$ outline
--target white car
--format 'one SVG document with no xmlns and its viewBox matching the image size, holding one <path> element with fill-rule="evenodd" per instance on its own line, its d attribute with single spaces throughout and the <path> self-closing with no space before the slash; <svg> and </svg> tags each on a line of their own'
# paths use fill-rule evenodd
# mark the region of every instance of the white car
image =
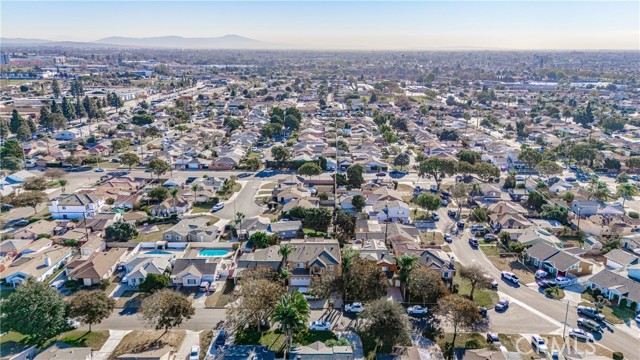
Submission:
<svg viewBox="0 0 640 360">
<path fill-rule="evenodd" d="M 213 212 L 220 210 L 223 208 L 224 208 L 224 203 L 218 203 L 214 205 L 211 210 Z"/>
<path fill-rule="evenodd" d="M 535 277 L 538 279 L 544 278 L 549 275 L 548 274 L 546 271 L 542 270 L 537 270 L 535 273 Z"/>
<path fill-rule="evenodd" d="M 72 319 L 67 319 L 67 325 L 71 328 L 75 329 L 79 328 L 81 324 L 80 323 L 79 321 Z"/>
<path fill-rule="evenodd" d="M 558 286 L 562 288 L 566 287 L 566 286 L 571 284 L 571 280 L 565 277 L 559 276 L 557 277 L 556 277 L 555 281 Z"/>
<path fill-rule="evenodd" d="M 199 360 L 200 347 L 197 345 L 193 345 L 191 348 L 189 355 L 189 360 Z"/>
<path fill-rule="evenodd" d="M 105 169 L 103 168 L 99 168 L 95 169 L 95 172 L 105 172 Z"/>
<path fill-rule="evenodd" d="M 310 323 L 309 328 L 309 330 L 320 331 L 324 331 L 331 330 L 331 323 L 319 320 L 318 321 L 314 321 Z"/>
<path fill-rule="evenodd" d="M 450 233 L 446 233 L 444 237 L 444 240 L 447 242 L 451 243 L 452 241 L 452 237 Z"/>
<path fill-rule="evenodd" d="M 548 351 L 548 349 L 543 339 L 538 335 L 532 335 L 531 343 L 534 350 L 540 353 L 546 354 Z"/>
<path fill-rule="evenodd" d="M 516 284 L 520 283 L 519 282 L 519 278 L 514 274 L 510 272 L 503 271 L 502 273 L 501 271 L 501 277 L 504 279 L 509 280 Z"/>
<path fill-rule="evenodd" d="M 427 308 L 417 305 L 413 305 L 415 306 L 412 306 L 407 309 L 407 313 L 413 315 L 423 314 L 427 314 L 428 310 Z"/>
<path fill-rule="evenodd" d="M 58 289 L 62 287 L 65 281 L 63 280 L 57 280 L 55 281 L 50 283 L 50 287 L 57 290 Z"/>
<path fill-rule="evenodd" d="M 582 340 L 588 342 L 595 342 L 595 340 L 592 334 L 588 333 L 581 329 L 575 328 L 570 330 L 569 335 L 569 336 L 573 337 L 578 340 Z"/>
<path fill-rule="evenodd" d="M 356 303 L 358 302 L 346 305 L 345 306 L 345 312 L 354 313 L 359 313 L 363 311 L 364 311 L 364 306 L 360 303 Z"/>
</svg>

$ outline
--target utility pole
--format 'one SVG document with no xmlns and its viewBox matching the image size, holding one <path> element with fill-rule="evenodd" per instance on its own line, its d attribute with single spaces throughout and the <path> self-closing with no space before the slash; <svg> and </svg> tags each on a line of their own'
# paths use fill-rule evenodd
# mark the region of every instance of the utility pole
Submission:
<svg viewBox="0 0 640 360">
<path fill-rule="evenodd" d="M 338 135 L 337 122 L 337 118 L 334 118 L 335 136 L 335 146 L 336 152 L 335 157 L 336 163 L 334 169 L 334 204 L 333 229 L 334 235 L 337 235 L 337 205 L 338 201 L 337 190 L 337 186 L 338 164 Z"/>
<path fill-rule="evenodd" d="M 563 341 L 565 340 L 566 336 L 565 337 L 566 331 L 566 327 L 568 315 L 569 305 L 569 301 L 567 301 L 566 311 L 565 314 L 565 318 L 563 326 L 563 333 L 562 338 L 563 336 Z"/>
</svg>

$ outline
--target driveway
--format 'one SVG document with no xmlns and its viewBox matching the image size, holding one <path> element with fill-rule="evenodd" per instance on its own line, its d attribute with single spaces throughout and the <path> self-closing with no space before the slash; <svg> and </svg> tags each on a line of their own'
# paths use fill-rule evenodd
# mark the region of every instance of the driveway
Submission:
<svg viewBox="0 0 640 360">
<path fill-rule="evenodd" d="M 432 341 L 418 334 L 412 334 L 412 342 L 413 346 L 417 349 L 421 360 L 443 360 L 444 358 L 440 348 Z"/>
<path fill-rule="evenodd" d="M 176 354 L 175 359 L 178 360 L 187 360 L 192 346 L 199 345 L 199 337 L 200 331 L 195 331 L 187 330 L 186 335 L 179 349 Z M 201 352 L 206 350 L 200 349 Z"/>
<path fill-rule="evenodd" d="M 109 330 L 110 336 L 99 351 L 95 352 L 93 359 L 96 360 L 107 360 L 111 354 L 115 349 L 120 342 L 131 330 Z"/>
<path fill-rule="evenodd" d="M 337 333 L 338 339 L 345 339 L 353 344 L 353 354 L 355 360 L 359 360 L 364 359 L 365 355 L 364 355 L 362 342 L 360 338 L 356 333 L 351 331 L 343 332 Z"/>
</svg>

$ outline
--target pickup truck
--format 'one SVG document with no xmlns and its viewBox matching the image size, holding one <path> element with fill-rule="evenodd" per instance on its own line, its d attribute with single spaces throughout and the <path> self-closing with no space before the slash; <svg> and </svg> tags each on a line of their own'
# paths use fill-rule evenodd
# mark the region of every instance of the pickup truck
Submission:
<svg viewBox="0 0 640 360">
<path fill-rule="evenodd" d="M 503 271 L 501 274 L 501 277 L 506 280 L 508 280 L 516 284 L 520 283 L 519 282 L 519 278 L 514 274 L 510 272 Z"/>
</svg>

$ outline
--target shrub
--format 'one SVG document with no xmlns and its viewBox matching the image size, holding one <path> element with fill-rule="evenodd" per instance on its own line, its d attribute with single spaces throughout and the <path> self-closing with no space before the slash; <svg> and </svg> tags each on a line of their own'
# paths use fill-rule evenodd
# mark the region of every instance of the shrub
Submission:
<svg viewBox="0 0 640 360">
<path fill-rule="evenodd" d="M 640 218 L 640 214 L 637 212 L 633 212 L 633 211 L 628 213 L 629 217 L 633 219 L 637 219 Z"/>
<path fill-rule="evenodd" d="M 627 305 L 627 298 L 622 298 L 620 301 L 619 306 L 622 307 L 626 307 Z"/>
<path fill-rule="evenodd" d="M 614 352 L 612 355 L 613 360 L 623 360 L 624 358 L 624 357 L 623 353 L 619 352 Z"/>
</svg>

